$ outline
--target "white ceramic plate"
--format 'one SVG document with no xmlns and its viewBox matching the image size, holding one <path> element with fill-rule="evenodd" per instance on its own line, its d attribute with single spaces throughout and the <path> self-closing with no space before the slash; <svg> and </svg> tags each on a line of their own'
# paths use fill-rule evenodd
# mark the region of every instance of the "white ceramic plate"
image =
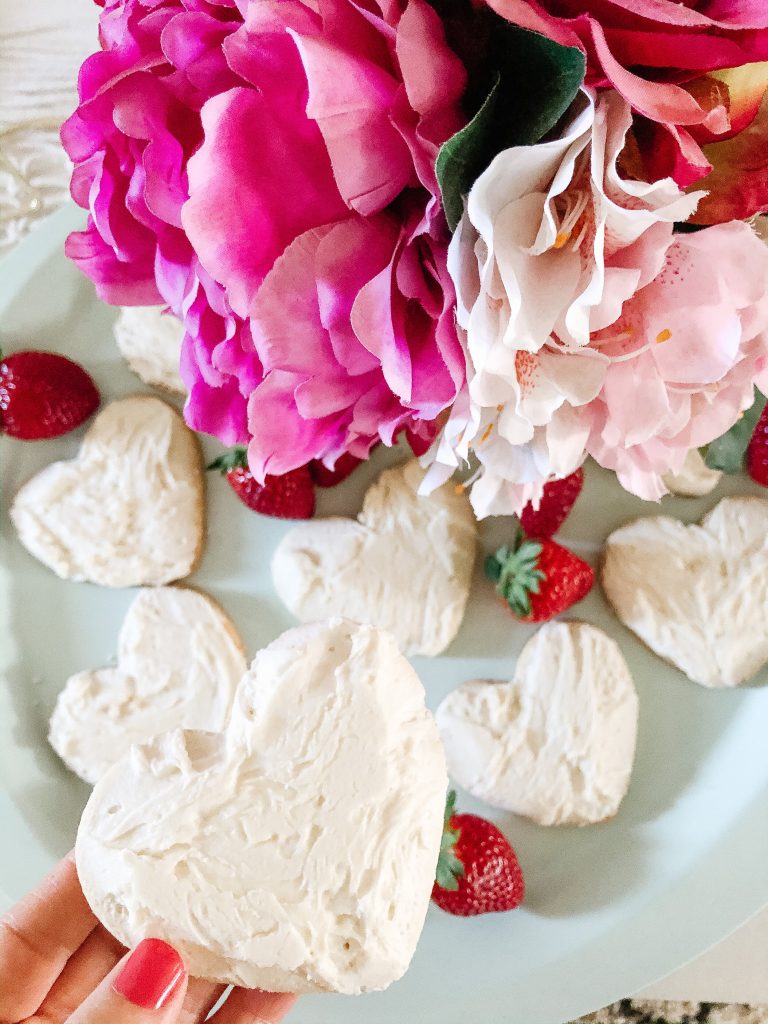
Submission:
<svg viewBox="0 0 768 1024">
<path fill-rule="evenodd" d="M 405 979 L 383 994 L 361 998 L 315 997 L 302 1001 L 292 1017 L 294 1024 L 407 1024 L 434 1020 L 446 1024 L 559 1024 L 644 987 L 704 951 L 768 902 L 768 687 L 753 686 L 736 692 L 705 691 L 648 652 L 613 618 L 597 588 L 577 609 L 579 617 L 603 627 L 620 642 L 634 673 L 641 699 L 639 746 L 634 782 L 620 814 L 613 822 L 586 829 L 542 829 L 509 816 L 493 814 L 518 851 L 528 881 L 526 906 L 512 914 L 457 920 L 432 907 L 415 960 Z M 6 902 L 23 894 L 71 845 L 87 789 L 63 768 L 46 744 L 47 718 L 61 684 L 74 671 L 109 662 L 131 593 L 60 581 L 28 555 L 14 539 L 6 512 L 15 488 L 49 461 L 75 455 L 82 431 L 57 441 L 29 444 L 0 439 L 0 837 L 0 897 Z M 83 362 L 97 380 L 105 401 L 144 389 L 117 357 L 110 331 L 115 312 L 97 301 L 91 285 L 63 258 L 62 244 L 68 230 L 80 225 L 80 214 L 67 209 L 39 229 L 2 266 L 0 276 L 0 344 L 8 350 L 36 346 L 60 350 Z M 234 617 L 252 653 L 294 623 L 270 589 L 269 557 L 288 524 L 254 515 L 238 503 L 222 479 L 209 480 L 209 528 L 205 559 L 193 580 L 213 594 Z M 508 678 L 530 628 L 515 624 L 497 603 L 478 566 L 470 608 L 458 637 L 444 658 L 414 660 L 433 708 L 450 689 L 469 677 Z M 563 532 L 565 542 L 594 561 L 606 533 L 629 518 L 657 510 L 626 495 L 609 475 L 592 468 L 584 494 Z M 321 494 L 320 513 L 357 512 L 364 489 L 382 465 L 402 456 L 387 451 L 340 488 Z M 663 509 L 692 522 L 716 502 L 715 496 L 703 500 L 665 499 Z M 510 533 L 510 522 L 499 518 L 482 526 L 483 548 L 490 551 Z M 719 493 L 760 493 L 744 478 L 725 483 Z M 206 442 L 206 454 L 216 454 L 217 444 Z M 478 809 L 472 800 L 462 799 L 464 809 Z"/>
</svg>

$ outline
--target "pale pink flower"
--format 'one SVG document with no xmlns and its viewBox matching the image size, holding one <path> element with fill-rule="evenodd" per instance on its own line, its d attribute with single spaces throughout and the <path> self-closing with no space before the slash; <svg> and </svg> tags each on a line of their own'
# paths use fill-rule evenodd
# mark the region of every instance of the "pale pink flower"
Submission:
<svg viewBox="0 0 768 1024">
<path fill-rule="evenodd" d="M 685 219 L 695 208 L 697 196 L 685 196 L 671 180 L 649 183 L 622 180 L 616 167 L 631 121 L 631 109 L 617 93 L 605 92 L 596 101 L 586 93 L 561 138 L 534 146 L 514 148 L 500 153 L 472 187 L 464 216 L 450 246 L 449 266 L 457 286 L 458 320 L 465 333 L 468 365 L 467 392 L 457 404 L 432 455 L 435 463 L 427 480 L 436 483 L 472 457 L 481 463 L 471 497 L 479 516 L 512 511 L 537 495 L 550 475 L 565 476 L 582 463 L 591 426 L 577 411 L 596 399 L 604 384 L 610 358 L 591 342 L 594 334 L 617 322 L 627 301 L 657 276 L 673 238 L 673 221 Z"/>
<path fill-rule="evenodd" d="M 692 234 L 676 234 L 658 275 L 625 304 L 621 317 L 608 332 L 597 333 L 592 342 L 609 360 L 605 381 L 598 397 L 581 411 L 589 432 L 585 449 L 604 467 L 614 470 L 624 487 L 647 500 L 657 499 L 668 491 L 660 477 L 680 470 L 689 449 L 702 447 L 726 432 L 753 403 L 755 383 L 765 390 L 768 380 L 768 250 L 748 225 L 736 221 Z"/>
</svg>

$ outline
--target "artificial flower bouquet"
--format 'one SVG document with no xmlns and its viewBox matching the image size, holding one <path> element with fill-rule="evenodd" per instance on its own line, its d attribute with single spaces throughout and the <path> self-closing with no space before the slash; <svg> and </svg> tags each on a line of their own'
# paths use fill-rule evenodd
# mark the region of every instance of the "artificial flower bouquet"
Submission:
<svg viewBox="0 0 768 1024">
<path fill-rule="evenodd" d="M 246 445 L 254 476 L 283 475 L 316 459 L 331 470 L 341 457 L 365 459 L 377 443 L 391 444 L 403 433 L 428 468 L 425 490 L 457 473 L 480 516 L 518 512 L 552 479 L 568 476 L 590 455 L 642 499 L 657 499 L 665 492 L 664 475 L 679 471 L 690 449 L 710 447 L 716 462 L 740 457 L 768 384 L 768 254 L 757 215 L 768 209 L 768 9 L 764 0 L 425 0 L 105 0 L 100 20 L 100 49 L 82 65 L 79 106 L 62 131 L 73 164 L 72 195 L 89 213 L 87 229 L 70 237 L 67 251 L 113 305 L 163 305 L 184 323 L 182 369 L 188 424 L 229 444 Z"/>
</svg>

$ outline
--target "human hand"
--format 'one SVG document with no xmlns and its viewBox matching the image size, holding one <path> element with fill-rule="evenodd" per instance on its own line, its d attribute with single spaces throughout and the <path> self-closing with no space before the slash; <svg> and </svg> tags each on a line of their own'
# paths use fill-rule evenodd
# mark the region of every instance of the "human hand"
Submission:
<svg viewBox="0 0 768 1024">
<path fill-rule="evenodd" d="M 225 987 L 188 978 L 180 957 L 169 945 L 153 940 L 142 943 L 130 955 L 97 921 L 83 896 L 72 855 L 65 859 L 40 887 L 15 907 L 0 922 L 0 1024 L 200 1024 L 220 998 Z M 237 989 L 211 1019 L 211 1024 L 277 1024 L 295 1002 L 295 996 Z"/>
</svg>

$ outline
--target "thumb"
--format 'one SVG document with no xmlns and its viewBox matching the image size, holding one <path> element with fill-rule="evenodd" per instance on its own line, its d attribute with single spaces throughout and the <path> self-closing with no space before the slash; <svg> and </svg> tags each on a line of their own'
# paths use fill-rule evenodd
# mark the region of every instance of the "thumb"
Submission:
<svg viewBox="0 0 768 1024">
<path fill-rule="evenodd" d="M 187 987 L 187 973 L 180 955 L 167 943 L 153 938 L 141 942 L 131 953 L 126 956 L 68 1019 L 66 1024 L 172 1024 L 177 1021 Z"/>
</svg>

